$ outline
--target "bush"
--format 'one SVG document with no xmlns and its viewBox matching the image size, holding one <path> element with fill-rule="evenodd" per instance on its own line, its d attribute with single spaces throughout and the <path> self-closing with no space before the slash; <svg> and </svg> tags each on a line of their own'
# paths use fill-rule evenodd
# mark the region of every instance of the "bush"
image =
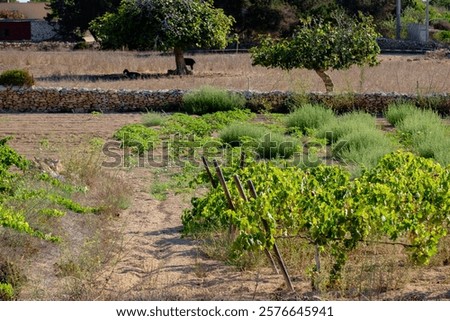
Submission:
<svg viewBox="0 0 450 321">
<path fill-rule="evenodd" d="M 260 138 L 257 145 L 256 150 L 257 154 L 262 158 L 269 159 L 278 158 L 282 158 L 286 159 L 292 156 L 297 149 L 298 145 L 298 142 L 292 138 L 279 133 L 274 133 L 270 132 Z"/>
<path fill-rule="evenodd" d="M 250 139 L 256 142 L 260 140 L 260 138 L 269 133 L 269 132 L 265 127 L 252 124 L 244 123 L 234 123 L 219 132 L 219 137 L 221 141 L 232 146 L 238 146 L 242 144 L 246 139 Z"/>
<path fill-rule="evenodd" d="M 225 91 L 215 88 L 206 86 L 196 91 L 193 91 L 183 96 L 183 104 L 184 110 L 188 113 L 201 115 L 207 113 L 240 109 L 244 109 L 247 100 L 242 95 Z"/>
<path fill-rule="evenodd" d="M 7 86 L 24 86 L 29 87 L 33 86 L 35 82 L 33 77 L 28 71 L 24 70 L 16 69 L 18 70 L 8 70 L 0 74 L 0 85 Z"/>
<path fill-rule="evenodd" d="M 150 111 L 143 115 L 143 119 L 142 121 L 145 126 L 151 127 L 155 126 L 159 126 L 163 125 L 168 118 L 167 115 L 157 112 Z"/>
<path fill-rule="evenodd" d="M 11 284 L 5 283 L 0 283 L 0 301 L 10 301 L 14 300 L 14 290 Z"/>
<path fill-rule="evenodd" d="M 450 44 L 450 31 L 446 30 L 441 30 L 434 34 L 434 39 L 438 41 L 446 44 Z"/>
<path fill-rule="evenodd" d="M 314 130 L 319 128 L 323 126 L 335 118 L 335 116 L 332 110 L 320 105 L 305 104 L 298 109 L 289 114 L 286 119 L 286 125 L 289 130 L 300 130 L 304 135 L 310 130 Z"/>
<path fill-rule="evenodd" d="M 359 131 L 354 131 L 344 136 L 334 145 L 332 150 L 333 156 L 341 160 L 360 165 L 368 169 L 369 169 L 375 166 L 380 158 L 394 150 L 394 147 L 390 140 L 379 130 L 367 128 Z"/>
<path fill-rule="evenodd" d="M 345 114 L 334 119 L 330 121 L 321 127 L 319 129 L 316 135 L 317 138 L 326 138 L 328 144 L 334 143 L 340 139 L 344 136 L 352 132 L 364 130 L 365 128 L 369 128 L 376 129 L 376 122 L 374 117 L 368 113 L 355 111 L 351 113 Z"/>
<path fill-rule="evenodd" d="M 387 110 L 385 114 L 386 119 L 394 126 L 396 126 L 401 122 L 409 115 L 418 112 L 418 108 L 413 105 L 414 104 L 406 103 L 397 103 L 399 104 L 395 104 L 389 105 Z"/>
</svg>

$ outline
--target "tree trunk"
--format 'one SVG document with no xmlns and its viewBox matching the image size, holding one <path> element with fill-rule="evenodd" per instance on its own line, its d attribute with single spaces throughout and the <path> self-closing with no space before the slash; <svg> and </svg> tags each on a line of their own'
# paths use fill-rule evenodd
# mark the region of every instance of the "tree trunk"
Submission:
<svg viewBox="0 0 450 321">
<path fill-rule="evenodd" d="M 334 85 L 331 78 L 330 77 L 326 72 L 327 71 L 320 69 L 315 70 L 315 71 L 322 80 L 324 82 L 327 94 L 329 92 L 333 92 L 334 88 Z"/>
<path fill-rule="evenodd" d="M 182 49 L 177 47 L 175 47 L 174 50 L 176 65 L 176 67 L 175 74 L 180 75 L 185 75 L 189 73 L 184 60 L 184 53 Z"/>
</svg>

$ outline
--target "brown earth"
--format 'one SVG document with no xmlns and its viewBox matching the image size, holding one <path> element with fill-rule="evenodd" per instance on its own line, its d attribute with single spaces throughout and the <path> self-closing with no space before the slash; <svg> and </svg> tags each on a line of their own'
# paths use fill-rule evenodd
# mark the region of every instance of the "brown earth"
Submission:
<svg viewBox="0 0 450 321">
<path fill-rule="evenodd" d="M 156 200 L 149 195 L 149 186 L 153 177 L 148 168 L 136 167 L 130 170 L 121 171 L 133 188 L 132 204 L 111 223 L 121 236 L 122 250 L 115 264 L 111 264 L 97 281 L 98 288 L 103 288 L 102 296 L 89 299 L 110 300 L 271 300 L 293 298 L 288 296 L 281 275 L 276 275 L 266 268 L 242 272 L 233 267 L 206 257 L 195 240 L 181 237 L 180 231 L 182 226 L 180 216 L 183 209 L 189 206 L 189 198 L 182 195 L 171 195 L 164 201 Z M 124 124 L 139 122 L 142 117 L 138 114 L 0 114 L 0 137 L 11 134 L 14 138 L 9 144 L 26 157 L 42 156 L 63 157 L 62 152 L 73 149 L 94 137 L 110 139 L 114 131 Z M 450 300 L 450 266 L 441 264 L 422 269 L 413 269 L 408 284 L 397 289 L 387 291 L 379 295 L 378 299 L 413 300 Z M 294 284 L 300 299 L 316 299 L 305 276 L 294 276 Z M 51 297 L 40 297 L 30 291 L 24 291 L 22 300 L 55 299 Z M 30 276 L 32 282 L 42 282 L 43 275 L 36 272 Z M 47 266 L 52 266 L 58 261 L 58 257 L 46 257 Z M 47 270 L 51 275 L 52 269 Z"/>
</svg>

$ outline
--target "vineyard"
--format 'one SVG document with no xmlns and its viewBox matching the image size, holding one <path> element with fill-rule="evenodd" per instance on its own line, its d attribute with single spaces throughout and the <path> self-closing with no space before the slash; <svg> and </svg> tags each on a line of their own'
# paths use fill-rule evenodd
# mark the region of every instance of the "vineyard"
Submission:
<svg viewBox="0 0 450 321">
<path fill-rule="evenodd" d="M 341 290 L 351 296 L 355 286 L 349 282 L 349 273 L 359 268 L 354 266 L 355 255 L 362 252 L 376 263 L 361 265 L 360 277 L 380 270 L 401 269 L 405 266 L 425 266 L 436 263 L 435 256 L 444 266 L 450 258 L 443 248 L 443 242 L 447 242 L 450 214 L 450 146 L 448 121 L 436 113 L 406 104 L 392 104 L 382 119 L 363 112 L 336 114 L 324 106 L 295 102 L 289 114 L 255 114 L 245 109 L 243 99 L 209 88 L 211 101 L 202 100 L 204 90 L 186 97 L 185 105 L 198 115 L 172 114 L 150 111 L 142 115 L 140 122 L 124 125 L 116 130 L 108 143 L 92 138 L 89 147 L 97 153 L 103 148 L 102 167 L 123 166 L 126 171 L 142 168 L 153 174 L 153 181 L 149 193 L 153 199 L 162 202 L 172 195 L 186 195 L 190 201 L 181 214 L 182 238 L 199 240 L 203 254 L 214 260 L 221 260 L 244 271 L 251 270 L 260 265 L 270 268 L 276 273 L 283 272 L 285 286 L 290 292 L 299 290 L 298 280 L 308 280 L 314 293 L 322 297 Z M 107 213 L 118 214 L 126 207 L 113 192 L 120 189 L 111 185 L 106 192 L 109 198 L 86 203 L 80 202 L 93 186 L 94 169 L 89 166 L 90 156 L 83 154 L 83 168 L 92 172 L 72 175 L 66 170 L 63 179 L 50 170 L 44 171 L 35 162 L 26 159 L 9 146 L 9 137 L 0 143 L 0 161 L 1 191 L 0 224 L 5 235 L 24 235 L 54 244 L 67 242 L 58 221 L 69 214 L 98 217 L 103 223 Z M 17 298 L 20 289 L 12 278 L 1 278 L 0 292 L 5 300 Z M 376 289 L 360 280 L 359 294 L 384 291 L 394 286 L 387 279 Z M 56 265 L 66 273 L 75 269 L 73 261 Z M 376 261 L 373 257 L 389 256 L 390 248 L 394 254 L 395 262 Z M 226 101 L 221 108 L 217 101 Z M 209 110 L 213 104 L 218 110 Z"/>
</svg>

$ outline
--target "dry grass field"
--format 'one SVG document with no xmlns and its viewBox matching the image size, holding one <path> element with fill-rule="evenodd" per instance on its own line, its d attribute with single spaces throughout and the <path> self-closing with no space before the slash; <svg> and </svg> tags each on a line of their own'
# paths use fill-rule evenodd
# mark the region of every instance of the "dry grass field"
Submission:
<svg viewBox="0 0 450 321">
<path fill-rule="evenodd" d="M 227 89 L 270 91 L 276 90 L 300 92 L 325 91 L 323 84 L 315 72 L 306 70 L 295 70 L 288 72 L 277 69 L 270 69 L 251 65 L 250 54 L 197 54 L 192 56 L 196 60 L 194 75 L 186 77 L 166 76 L 167 70 L 174 69 L 174 56 L 165 56 L 149 52 L 135 52 L 61 51 L 57 52 L 4 50 L 0 54 L 0 71 L 9 69 L 24 68 L 30 71 L 36 79 L 36 85 L 44 87 L 71 87 L 117 89 L 145 89 L 149 90 L 168 89 L 193 89 L 206 85 Z M 433 59 L 422 56 L 406 56 L 380 55 L 380 65 L 373 67 L 354 67 L 348 70 L 330 72 L 337 92 L 389 92 L 426 94 L 448 92 L 450 88 L 450 59 Z M 140 72 L 146 75 L 149 79 L 126 81 L 91 81 L 96 76 L 121 74 L 124 69 Z"/>
<path fill-rule="evenodd" d="M 285 260 L 290 267 L 298 296 L 292 297 L 287 292 L 282 277 L 273 273 L 266 263 L 244 271 L 218 260 L 217 247 L 208 249 L 197 240 L 180 237 L 182 209 L 189 207 L 190 195 L 168 192 L 165 198 L 157 199 L 151 192 L 169 169 L 134 166 L 109 169 L 99 168 L 101 152 L 96 147 L 111 140 L 113 133 L 123 125 L 142 122 L 142 114 L 0 114 L 0 138 L 7 135 L 13 136 L 10 145 L 28 158 L 39 157 L 59 158 L 66 169 L 74 171 L 91 189 L 94 195 L 82 200 L 89 202 L 113 200 L 128 194 L 129 200 L 118 206 L 121 210 L 117 215 L 87 218 L 71 215 L 57 224 L 58 232 L 64 233 L 65 241 L 58 246 L 0 229 L 0 240 L 4 246 L 0 250 L 0 255 L 10 255 L 28 277 L 18 299 L 23 300 L 281 300 L 285 299 L 362 300 L 450 300 L 450 237 L 446 237 L 438 254 L 426 268 L 411 265 L 400 247 L 363 246 L 353 255 L 345 272 L 345 283 L 342 288 L 353 290 L 312 292 L 309 278 L 304 275 L 312 254 L 303 248 Z M 250 56 L 246 54 L 211 55 L 199 54 L 192 56 L 197 61 L 193 75 L 182 77 L 166 75 L 167 70 L 174 68 L 174 58 L 151 53 L 82 51 L 78 52 L 7 51 L 0 51 L 0 71 L 18 68 L 28 69 L 36 79 L 36 86 L 117 89 L 192 89 L 207 85 L 229 89 L 269 91 L 274 90 L 290 90 L 299 92 L 324 91 L 323 84 L 314 72 L 303 70 L 289 72 L 252 66 Z M 338 92 L 367 92 L 442 93 L 450 91 L 450 60 L 429 59 L 422 56 L 400 56 L 382 55 L 379 66 L 371 68 L 355 67 L 346 71 L 333 71 L 331 74 Z M 148 75 L 148 79 L 138 80 L 92 81 L 96 76 L 121 74 L 125 68 Z"/>
</svg>

